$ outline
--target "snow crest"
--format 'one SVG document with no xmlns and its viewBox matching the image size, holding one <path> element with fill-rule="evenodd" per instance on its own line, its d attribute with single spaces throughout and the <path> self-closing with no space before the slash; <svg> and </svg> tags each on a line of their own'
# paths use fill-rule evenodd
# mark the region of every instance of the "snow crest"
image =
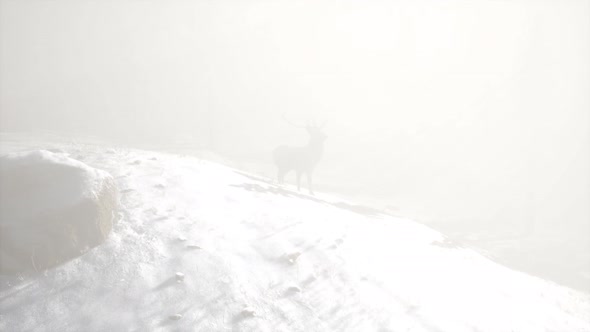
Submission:
<svg viewBox="0 0 590 332">
<path fill-rule="evenodd" d="M 0 330 L 121 331 L 179 330 L 184 331 L 561 331 L 590 331 L 590 299 L 588 295 L 504 267 L 467 248 L 438 246 L 446 239 L 440 233 L 412 221 L 380 214 L 325 195 L 307 196 L 217 164 L 190 157 L 143 151 L 88 147 L 76 151 L 90 165 L 108 170 L 114 176 L 121 191 L 121 219 L 105 243 L 84 255 L 39 276 L 2 277 L 0 296 Z"/>
</svg>

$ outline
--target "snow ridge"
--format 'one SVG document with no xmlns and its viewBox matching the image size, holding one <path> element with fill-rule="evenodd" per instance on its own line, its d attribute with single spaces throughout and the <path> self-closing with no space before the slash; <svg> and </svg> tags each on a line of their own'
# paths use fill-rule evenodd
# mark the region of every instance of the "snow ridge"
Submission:
<svg viewBox="0 0 590 332">
<path fill-rule="evenodd" d="M 590 331 L 590 299 L 588 295 L 504 267 L 466 248 L 443 247 L 433 244 L 445 242 L 444 236 L 410 220 L 393 217 L 321 194 L 316 197 L 301 194 L 221 165 L 190 157 L 144 151 L 90 147 L 74 150 L 64 145 L 63 149 L 83 160 L 86 164 L 112 173 L 121 191 L 120 219 L 105 243 L 81 257 L 39 275 L 0 278 L 0 331 L 44 330 L 53 331 L 158 330 L 219 331 Z"/>
</svg>

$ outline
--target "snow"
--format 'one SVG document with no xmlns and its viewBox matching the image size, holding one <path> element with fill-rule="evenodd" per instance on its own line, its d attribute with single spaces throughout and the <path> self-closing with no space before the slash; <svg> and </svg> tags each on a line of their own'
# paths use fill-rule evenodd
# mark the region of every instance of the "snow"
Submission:
<svg viewBox="0 0 590 332">
<path fill-rule="evenodd" d="M 0 280 L 0 331 L 46 330 L 51 331 L 151 331 L 155 330 L 244 331 L 590 331 L 590 295 L 504 267 L 467 248 L 449 245 L 440 233 L 407 219 L 389 216 L 321 193 L 314 197 L 292 191 L 290 186 L 281 187 L 225 166 L 193 157 L 109 147 L 64 144 L 60 149 L 92 166 L 109 172 L 116 179 L 121 195 L 120 219 L 105 242 L 82 256 L 39 275 L 2 276 Z"/>
</svg>

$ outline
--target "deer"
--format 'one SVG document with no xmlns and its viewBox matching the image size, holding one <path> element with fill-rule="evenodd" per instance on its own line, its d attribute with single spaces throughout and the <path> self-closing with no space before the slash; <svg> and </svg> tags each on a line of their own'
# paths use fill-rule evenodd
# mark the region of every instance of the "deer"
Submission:
<svg viewBox="0 0 590 332">
<path fill-rule="evenodd" d="M 307 178 L 309 194 L 314 195 L 312 184 L 312 174 L 315 167 L 322 157 L 324 149 L 324 142 L 327 138 L 322 130 L 325 124 L 318 126 L 309 122 L 304 126 L 295 124 L 287 120 L 283 114 L 283 119 L 292 126 L 306 130 L 309 136 L 308 145 L 297 147 L 283 145 L 279 146 L 273 150 L 273 158 L 277 168 L 277 179 L 279 184 L 283 184 L 285 175 L 292 170 L 296 172 L 297 190 L 300 191 L 301 176 L 305 174 Z"/>
</svg>

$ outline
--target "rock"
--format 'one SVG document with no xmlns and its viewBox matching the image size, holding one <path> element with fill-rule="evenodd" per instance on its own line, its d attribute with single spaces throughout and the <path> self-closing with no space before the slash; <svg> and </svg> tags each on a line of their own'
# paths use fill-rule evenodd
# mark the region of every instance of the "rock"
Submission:
<svg viewBox="0 0 590 332">
<path fill-rule="evenodd" d="M 57 265 L 80 255 L 103 242 L 111 231 L 118 199 L 116 186 L 112 177 L 106 172 L 92 168 L 81 162 L 70 158 L 63 154 L 57 154 L 43 150 L 34 152 L 9 154 L 0 158 L 0 274 L 43 270 Z"/>
<path fill-rule="evenodd" d="M 179 283 L 184 281 L 185 275 L 183 273 L 179 272 L 177 272 L 175 276 L 176 277 L 176 281 Z"/>
</svg>

